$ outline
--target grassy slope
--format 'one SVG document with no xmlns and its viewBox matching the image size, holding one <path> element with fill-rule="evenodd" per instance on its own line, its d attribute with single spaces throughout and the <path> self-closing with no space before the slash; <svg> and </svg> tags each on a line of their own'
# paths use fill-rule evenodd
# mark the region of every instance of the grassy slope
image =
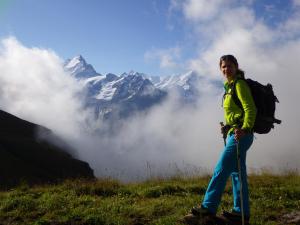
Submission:
<svg viewBox="0 0 300 225">
<path fill-rule="evenodd" d="M 154 179 L 146 182 L 133 184 L 121 184 L 115 181 L 109 180 L 99 180 L 95 182 L 81 181 L 77 180 L 73 181 L 68 181 L 58 185 L 39 186 L 32 188 L 24 185 L 12 190 L 4 192 L 0 192 L 0 224 L 98 224 L 118 224 L 122 225 L 127 224 L 181 224 L 176 221 L 184 216 L 192 206 L 200 202 L 205 192 L 206 186 L 209 180 L 208 176 L 200 178 L 176 178 L 165 180 Z M 251 205 L 252 213 L 251 224 L 277 224 L 281 215 L 288 212 L 296 210 L 300 210 L 300 176 L 293 174 L 282 176 L 266 175 L 251 175 L 249 178 Z M 229 209 L 232 204 L 231 187 L 229 184 L 225 191 L 220 209 Z"/>
</svg>

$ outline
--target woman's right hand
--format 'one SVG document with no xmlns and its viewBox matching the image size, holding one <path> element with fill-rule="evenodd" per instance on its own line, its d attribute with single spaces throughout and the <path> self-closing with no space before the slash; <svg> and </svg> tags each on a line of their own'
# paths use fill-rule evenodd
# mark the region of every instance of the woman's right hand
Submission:
<svg viewBox="0 0 300 225">
<path fill-rule="evenodd" d="M 223 126 L 225 125 L 221 126 L 220 130 L 222 135 L 223 134 L 225 133 L 225 126 Z"/>
<path fill-rule="evenodd" d="M 220 127 L 221 134 L 224 134 L 224 128 L 225 126 L 223 122 L 220 122 L 221 129 Z"/>
<path fill-rule="evenodd" d="M 246 133 L 243 129 L 239 128 L 236 128 L 234 131 L 234 136 L 236 141 L 239 141 Z"/>
</svg>

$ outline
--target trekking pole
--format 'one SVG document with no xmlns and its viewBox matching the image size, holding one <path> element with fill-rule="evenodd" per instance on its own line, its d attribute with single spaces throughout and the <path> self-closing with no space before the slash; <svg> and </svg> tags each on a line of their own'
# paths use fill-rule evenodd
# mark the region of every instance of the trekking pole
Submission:
<svg viewBox="0 0 300 225">
<path fill-rule="evenodd" d="M 242 221 L 242 225 L 246 224 L 245 223 L 244 218 L 244 213 L 243 196 L 243 192 L 242 194 L 243 188 L 242 181 L 241 164 L 241 160 L 239 146 L 239 142 L 237 139 L 236 146 L 237 152 L 238 168 L 239 177 L 240 185 L 240 201 L 241 207 Z"/>
</svg>

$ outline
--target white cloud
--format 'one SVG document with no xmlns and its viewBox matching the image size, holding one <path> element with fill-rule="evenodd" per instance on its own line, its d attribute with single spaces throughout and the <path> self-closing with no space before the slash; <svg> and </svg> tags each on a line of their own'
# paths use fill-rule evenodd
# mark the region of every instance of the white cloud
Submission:
<svg viewBox="0 0 300 225">
<path fill-rule="evenodd" d="M 170 3 L 168 10 L 168 13 L 173 13 L 174 10 L 176 10 L 180 9 L 181 5 L 182 2 L 179 0 L 171 0 Z"/>
<path fill-rule="evenodd" d="M 161 69 L 170 70 L 174 70 L 180 68 L 181 65 L 179 63 L 181 56 L 181 49 L 178 47 L 173 47 L 175 48 L 165 49 L 153 49 L 145 53 L 145 57 L 144 55 L 146 61 L 158 61 L 159 65 Z"/>
<path fill-rule="evenodd" d="M 174 62 L 173 58 L 175 57 L 169 54 L 161 54 L 161 60 L 160 67 L 163 68 L 175 68 L 177 64 Z"/>
<path fill-rule="evenodd" d="M 295 6 L 300 6 L 300 0 L 293 0 L 294 7 Z"/>
<path fill-rule="evenodd" d="M 279 27 L 278 30 L 278 32 L 280 36 L 279 38 L 284 40 L 285 39 L 292 39 L 296 38 L 300 36 L 300 8 L 297 10 L 292 14 L 290 16 L 287 20 L 282 22 Z"/>
<path fill-rule="evenodd" d="M 222 118 L 221 110 L 218 111 L 219 106 L 218 97 L 206 95 L 201 98 L 201 103 L 202 107 L 191 108 L 187 107 L 178 107 L 177 103 L 171 99 L 155 107 L 149 112 L 140 114 L 125 121 L 117 130 L 113 135 L 105 135 L 100 138 L 94 138 L 89 141 L 78 143 L 78 146 L 82 146 L 86 149 L 98 147 L 98 151 L 87 151 L 92 152 L 92 156 L 83 155 L 82 157 L 88 159 L 94 166 L 96 172 L 99 176 L 106 175 L 110 175 L 125 180 L 144 179 L 150 175 L 157 175 L 161 176 L 176 175 L 179 171 L 189 173 L 205 173 L 212 168 L 217 158 L 219 151 L 223 144 L 221 135 L 216 137 L 215 131 L 219 129 L 218 119 Z"/>
<path fill-rule="evenodd" d="M 209 20 L 216 16 L 220 7 L 224 4 L 224 1 L 220 0 L 216 0 L 212 1 L 208 0 L 200 0 L 202 1 L 196 0 L 188 0 L 183 3 L 183 10 L 186 17 L 187 18 L 193 21 L 202 21 Z"/>
<path fill-rule="evenodd" d="M 0 63 L 0 102 L 1 108 L 22 118 L 47 127 L 53 130 L 57 133 L 66 137 L 70 137 L 78 134 L 78 126 L 84 119 L 85 114 L 82 110 L 81 100 L 78 96 L 79 88 L 71 77 L 65 73 L 62 67 L 62 61 L 55 53 L 50 50 L 35 48 L 28 48 L 19 43 L 15 38 L 12 37 L 1 40 Z"/>
</svg>

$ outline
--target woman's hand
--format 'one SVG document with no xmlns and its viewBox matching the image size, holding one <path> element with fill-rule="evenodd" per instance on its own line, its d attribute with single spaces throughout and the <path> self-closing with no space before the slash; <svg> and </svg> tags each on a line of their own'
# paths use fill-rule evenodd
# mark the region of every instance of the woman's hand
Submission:
<svg viewBox="0 0 300 225">
<path fill-rule="evenodd" d="M 236 141 L 239 141 L 246 133 L 243 129 L 239 128 L 236 128 L 234 131 L 234 136 Z"/>
</svg>

